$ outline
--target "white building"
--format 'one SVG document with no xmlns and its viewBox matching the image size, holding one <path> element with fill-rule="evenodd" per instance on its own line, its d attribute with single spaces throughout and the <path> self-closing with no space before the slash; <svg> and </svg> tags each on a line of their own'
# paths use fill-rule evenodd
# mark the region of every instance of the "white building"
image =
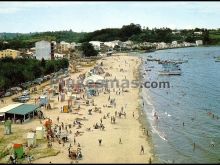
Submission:
<svg viewBox="0 0 220 165">
<path fill-rule="evenodd" d="M 61 41 L 60 44 L 60 50 L 61 52 L 65 52 L 69 50 L 71 46 L 71 44 L 64 41 Z"/>
<path fill-rule="evenodd" d="M 77 43 L 73 42 L 71 43 L 70 44 L 70 49 L 75 49 L 76 45 L 76 44 Z"/>
<path fill-rule="evenodd" d="M 165 42 L 161 42 L 157 44 L 157 49 L 162 49 L 167 48 L 167 44 Z"/>
<path fill-rule="evenodd" d="M 194 34 L 198 35 L 202 35 L 204 33 L 200 31 L 198 32 L 194 32 Z"/>
<path fill-rule="evenodd" d="M 40 41 L 35 43 L 35 48 L 36 52 L 35 53 L 36 59 L 41 60 L 43 58 L 46 60 L 50 60 L 51 58 L 51 43 L 47 41 L 41 40 L 43 41 Z"/>
<path fill-rule="evenodd" d="M 101 44 L 103 44 L 103 42 L 97 41 L 90 41 L 89 43 L 93 45 L 91 46 L 93 46 L 95 50 L 100 50 L 101 48 Z"/>
<path fill-rule="evenodd" d="M 60 59 L 64 58 L 65 54 L 55 53 L 54 56 L 56 59 Z"/>
<path fill-rule="evenodd" d="M 203 45 L 203 41 L 201 40 L 196 40 L 196 46 Z"/>
<path fill-rule="evenodd" d="M 178 47 L 178 42 L 176 41 L 172 41 L 171 46 L 172 47 Z"/>
</svg>

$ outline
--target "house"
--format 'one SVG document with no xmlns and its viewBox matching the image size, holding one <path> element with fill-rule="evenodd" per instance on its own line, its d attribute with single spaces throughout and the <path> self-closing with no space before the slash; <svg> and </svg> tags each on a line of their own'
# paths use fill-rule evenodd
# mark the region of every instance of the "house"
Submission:
<svg viewBox="0 0 220 165">
<path fill-rule="evenodd" d="M 162 49 L 167 48 L 167 44 L 165 42 L 162 42 L 158 43 L 156 48 L 158 49 Z"/>
<path fill-rule="evenodd" d="M 178 31 L 172 31 L 172 34 L 180 34 L 182 32 Z"/>
<path fill-rule="evenodd" d="M 4 50 L 0 51 L 0 58 L 11 57 L 14 59 L 20 56 L 20 51 L 9 49 Z"/>
<path fill-rule="evenodd" d="M 53 49 L 54 48 L 53 44 L 50 43 L 50 42 L 42 40 L 43 41 L 39 41 L 35 43 L 35 51 L 36 51 L 35 53 L 36 59 L 41 60 L 43 57 L 46 60 L 50 60 L 54 58 Z"/>
<path fill-rule="evenodd" d="M 93 46 L 95 50 L 101 50 L 101 44 L 105 44 L 103 42 L 97 41 L 90 41 L 89 43 L 93 45 L 91 46 Z"/>
<path fill-rule="evenodd" d="M 203 41 L 201 40 L 196 40 L 196 46 L 198 46 L 203 45 Z"/>
<path fill-rule="evenodd" d="M 178 42 L 176 41 L 172 41 L 171 46 L 172 47 L 178 47 Z"/>
<path fill-rule="evenodd" d="M 64 58 L 65 54 L 55 53 L 54 55 L 55 59 L 60 59 Z"/>
<path fill-rule="evenodd" d="M 200 31 L 196 32 L 193 33 L 197 35 L 202 35 L 204 33 Z"/>
<path fill-rule="evenodd" d="M 71 44 L 67 42 L 63 41 L 61 41 L 59 45 L 58 52 L 64 53 L 65 52 L 69 51 L 70 47 L 71 49 Z"/>
<path fill-rule="evenodd" d="M 75 42 L 71 42 L 73 43 L 70 43 L 70 49 L 74 50 L 77 44 Z"/>
</svg>

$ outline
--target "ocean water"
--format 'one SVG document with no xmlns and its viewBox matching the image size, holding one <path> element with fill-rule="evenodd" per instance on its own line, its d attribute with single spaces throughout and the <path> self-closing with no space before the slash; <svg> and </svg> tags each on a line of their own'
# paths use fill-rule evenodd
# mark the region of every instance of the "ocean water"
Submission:
<svg viewBox="0 0 220 165">
<path fill-rule="evenodd" d="M 142 94 L 143 100 L 145 105 L 143 110 L 146 114 L 149 125 L 156 158 L 161 163 L 220 163 L 220 62 L 215 62 L 213 56 L 220 56 L 220 47 L 192 47 L 190 48 L 185 48 L 161 50 L 154 52 L 141 54 L 143 61 L 143 65 L 141 69 L 143 77 L 143 81 L 170 82 L 170 88 L 142 88 Z M 146 59 L 149 54 L 154 58 L 178 60 L 179 59 L 189 60 L 187 63 L 179 64 L 183 75 L 179 76 L 164 76 L 158 75 L 158 71 L 162 70 L 162 66 L 156 62 L 149 62 L 145 63 Z M 155 120 L 154 113 L 156 112 L 159 118 Z M 150 66 L 151 71 L 146 72 L 145 69 L 149 69 Z M 195 142 L 195 149 L 193 146 Z"/>
</svg>

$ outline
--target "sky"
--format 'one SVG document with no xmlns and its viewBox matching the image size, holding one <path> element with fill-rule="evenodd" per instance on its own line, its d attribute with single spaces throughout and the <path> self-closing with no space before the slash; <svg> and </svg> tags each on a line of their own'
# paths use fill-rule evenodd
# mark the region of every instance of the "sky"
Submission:
<svg viewBox="0 0 220 165">
<path fill-rule="evenodd" d="M 21 33 L 38 32 L 48 31 L 71 30 L 77 32 L 89 32 L 106 28 L 120 28 L 124 25 L 127 25 L 131 23 L 139 24 L 143 27 L 155 28 L 168 27 L 172 29 L 189 29 L 197 27 L 200 28 L 220 28 L 220 2 L 215 1 L 211 2 L 195 2 L 185 2 L 187 1 L 173 2 L 169 1 L 165 2 L 160 1 L 154 2 L 129 1 L 125 2 L 120 1 L 116 2 L 103 1 L 101 2 L 95 1 L 91 2 L 87 1 L 82 2 L 78 1 L 73 2 L 42 2 L 44 1 L 20 2 L 16 1 L 12 2 L 7 1 L 4 2 L 0 1 L 0 32 L 10 32 L 12 33 L 17 32 Z"/>
</svg>

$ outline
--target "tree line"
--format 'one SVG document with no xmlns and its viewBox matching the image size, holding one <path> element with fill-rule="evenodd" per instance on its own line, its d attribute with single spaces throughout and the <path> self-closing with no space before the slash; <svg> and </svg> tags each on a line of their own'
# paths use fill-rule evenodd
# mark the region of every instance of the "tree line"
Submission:
<svg viewBox="0 0 220 165">
<path fill-rule="evenodd" d="M 121 28 L 108 28 L 94 31 L 94 32 L 85 33 L 85 32 L 78 33 L 71 30 L 61 31 L 53 31 L 33 33 L 24 34 L 18 33 L 20 34 L 9 34 L 5 33 L 0 36 L 0 50 L 9 48 L 13 49 L 26 48 L 30 48 L 35 46 L 35 42 L 42 40 L 54 41 L 59 42 L 63 41 L 80 43 L 92 41 L 100 41 L 104 42 L 116 40 L 125 41 L 129 40 L 133 41 L 137 43 L 142 42 L 170 42 L 175 41 L 184 42 L 182 41 L 190 42 L 194 42 L 197 40 L 202 40 L 206 44 L 214 44 L 220 42 L 220 38 L 219 33 L 220 33 L 220 29 L 215 30 L 213 29 L 196 28 L 194 29 L 185 29 L 179 30 L 178 29 L 179 33 L 173 33 L 171 32 L 176 31 L 169 28 L 154 28 L 150 29 L 147 27 L 142 28 L 139 24 L 130 23 L 132 24 L 122 26 Z M 193 33 L 199 31 L 203 32 L 201 36 Z M 4 43 L 3 41 L 7 41 L 9 43 Z"/>
<path fill-rule="evenodd" d="M 51 73 L 59 71 L 62 68 L 67 68 L 69 64 L 68 60 L 66 59 L 50 60 L 46 60 L 42 59 L 41 61 L 36 59 L 22 58 L 18 58 L 14 59 L 10 57 L 8 57 L 0 59 L 0 90 L 4 90 L 17 85 L 24 82 L 31 81 L 35 79 Z"/>
</svg>

